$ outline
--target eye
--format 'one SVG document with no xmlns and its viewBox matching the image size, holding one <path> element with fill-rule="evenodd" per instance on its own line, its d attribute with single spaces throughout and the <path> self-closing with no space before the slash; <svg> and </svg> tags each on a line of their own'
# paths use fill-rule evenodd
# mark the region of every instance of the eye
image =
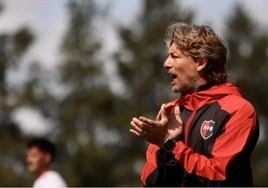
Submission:
<svg viewBox="0 0 268 188">
<path fill-rule="evenodd" d="M 170 54 L 170 56 L 174 59 L 182 57 L 181 56 L 177 54 L 173 53 Z"/>
</svg>

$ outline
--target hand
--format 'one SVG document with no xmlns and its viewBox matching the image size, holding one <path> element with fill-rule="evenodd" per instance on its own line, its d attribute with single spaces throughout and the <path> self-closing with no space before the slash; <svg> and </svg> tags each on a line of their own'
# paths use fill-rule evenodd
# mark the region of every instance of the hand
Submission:
<svg viewBox="0 0 268 188">
<path fill-rule="evenodd" d="M 173 138 L 176 140 L 177 140 L 182 136 L 183 132 L 183 125 L 182 120 L 180 114 L 180 110 L 179 105 L 178 105 L 175 103 L 169 103 L 167 104 L 163 104 L 158 114 L 156 119 L 157 121 L 161 121 L 163 119 L 167 119 L 167 130 L 169 137 L 169 138 Z"/>
<path fill-rule="evenodd" d="M 155 121 L 142 116 L 138 118 L 134 117 L 130 123 L 131 125 L 130 133 L 142 138 L 151 143 L 156 145 L 161 146 L 167 137 L 167 122 L 166 124 L 167 119 L 162 119 L 162 121 Z"/>
<path fill-rule="evenodd" d="M 130 123 L 132 127 L 129 131 L 133 134 L 139 137 L 141 137 L 151 143 L 160 146 L 164 143 L 165 140 L 172 137 L 172 138 L 177 139 L 182 135 L 183 130 L 182 121 L 180 115 L 180 110 L 178 105 L 174 107 L 175 104 L 163 104 L 159 112 L 155 121 L 142 116 L 138 118 L 134 117 Z"/>
</svg>

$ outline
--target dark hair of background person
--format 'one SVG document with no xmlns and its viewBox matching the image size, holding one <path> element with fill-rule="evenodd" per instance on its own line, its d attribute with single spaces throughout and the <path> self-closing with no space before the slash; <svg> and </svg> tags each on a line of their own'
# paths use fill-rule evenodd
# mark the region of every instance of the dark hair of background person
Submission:
<svg viewBox="0 0 268 188">
<path fill-rule="evenodd" d="M 51 155 L 52 161 L 55 159 L 56 152 L 56 148 L 54 144 L 50 141 L 48 139 L 42 138 L 34 138 L 30 139 L 27 143 L 27 148 L 29 149 L 33 147 L 37 147 L 40 151 L 48 153 Z"/>
</svg>

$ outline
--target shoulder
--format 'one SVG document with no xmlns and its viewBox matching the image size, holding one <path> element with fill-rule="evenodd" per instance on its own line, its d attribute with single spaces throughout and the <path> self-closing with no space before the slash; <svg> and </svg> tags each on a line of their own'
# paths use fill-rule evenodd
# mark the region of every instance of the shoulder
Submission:
<svg viewBox="0 0 268 188">
<path fill-rule="evenodd" d="M 255 109 L 253 105 L 246 99 L 241 96 L 235 95 L 227 95 L 227 96 L 218 101 L 222 109 L 230 113 L 240 112 L 252 114 L 253 113 L 255 113 Z"/>
<path fill-rule="evenodd" d="M 242 130 L 243 128 L 245 132 L 247 128 L 247 130 L 251 130 L 253 131 L 258 125 L 258 118 L 257 113 L 254 107 L 249 101 L 244 98 L 240 96 L 234 95 L 229 95 L 231 96 L 226 96 L 226 97 L 219 101 L 222 110 L 223 110 L 229 114 L 230 115 L 230 119 L 228 121 L 226 129 L 231 127 L 233 128 L 237 127 L 237 130 L 239 130 L 239 132 L 243 132 Z"/>
<path fill-rule="evenodd" d="M 223 109 L 229 112 L 236 112 L 242 110 L 240 109 L 247 110 L 244 112 L 255 112 L 254 106 L 252 105 L 250 101 L 243 97 L 241 90 L 236 86 L 229 82 L 226 83 L 219 86 L 219 90 L 223 92 L 225 96 L 224 96 L 218 100 L 218 102 L 222 108 Z"/>
<path fill-rule="evenodd" d="M 58 178 L 62 176 L 58 173 L 59 172 L 54 171 L 49 171 L 45 174 L 47 178 Z"/>
<path fill-rule="evenodd" d="M 66 186 L 66 184 L 63 178 L 58 172 L 54 171 L 49 171 L 49 172 L 48 176 L 51 181 L 53 181 L 53 185 L 54 184 L 58 183 L 56 184 L 59 185 L 62 187 L 62 186 Z"/>
<path fill-rule="evenodd" d="M 35 187 L 67 187 L 67 185 L 63 178 L 62 177 L 58 172 L 54 171 L 49 171 L 47 172 L 35 181 L 34 186 Z"/>
</svg>

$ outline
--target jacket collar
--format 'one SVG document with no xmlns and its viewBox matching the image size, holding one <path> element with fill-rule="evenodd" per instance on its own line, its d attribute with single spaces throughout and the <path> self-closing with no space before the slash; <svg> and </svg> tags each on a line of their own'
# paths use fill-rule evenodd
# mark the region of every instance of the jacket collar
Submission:
<svg viewBox="0 0 268 188">
<path fill-rule="evenodd" d="M 176 103 L 179 103 L 180 106 L 184 106 L 186 108 L 190 110 L 197 110 L 204 106 L 211 104 L 220 99 L 228 95 L 236 95 L 241 96 L 241 93 L 239 89 L 235 86 L 229 82 L 226 82 L 222 84 L 217 84 L 210 82 L 212 83 L 209 83 L 199 87 L 199 89 L 195 92 L 191 94 L 183 95 L 178 99 Z"/>
</svg>

